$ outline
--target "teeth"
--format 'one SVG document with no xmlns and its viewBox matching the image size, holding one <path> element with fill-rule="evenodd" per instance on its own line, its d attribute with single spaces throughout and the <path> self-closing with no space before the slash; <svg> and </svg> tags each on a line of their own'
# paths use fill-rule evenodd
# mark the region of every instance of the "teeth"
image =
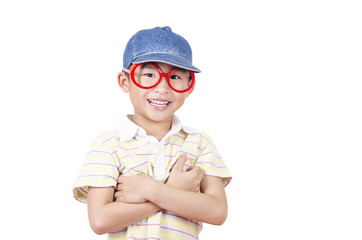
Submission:
<svg viewBox="0 0 362 240">
<path fill-rule="evenodd" d="M 153 100 L 150 99 L 149 102 L 154 105 L 158 105 L 165 106 L 170 102 L 167 101 Z"/>
</svg>

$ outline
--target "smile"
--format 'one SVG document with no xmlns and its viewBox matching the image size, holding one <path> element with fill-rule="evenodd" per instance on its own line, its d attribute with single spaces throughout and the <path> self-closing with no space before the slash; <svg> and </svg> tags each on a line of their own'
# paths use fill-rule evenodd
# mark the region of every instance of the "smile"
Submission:
<svg viewBox="0 0 362 240">
<path fill-rule="evenodd" d="M 148 100 L 148 101 L 152 106 L 164 108 L 165 107 L 171 103 L 170 101 L 161 100 L 149 99 Z"/>
</svg>

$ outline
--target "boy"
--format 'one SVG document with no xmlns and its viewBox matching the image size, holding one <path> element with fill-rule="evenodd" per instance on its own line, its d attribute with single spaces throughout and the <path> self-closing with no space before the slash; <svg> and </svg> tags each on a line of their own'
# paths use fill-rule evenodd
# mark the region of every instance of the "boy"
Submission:
<svg viewBox="0 0 362 240">
<path fill-rule="evenodd" d="M 229 172 L 208 135 L 197 130 L 184 126 L 174 114 L 183 104 L 185 100 L 192 92 L 195 86 L 195 72 L 201 72 L 192 63 L 192 54 L 190 46 L 185 39 L 174 33 L 169 27 L 157 28 L 137 32 L 128 42 L 123 57 L 123 70 L 118 75 L 118 83 L 122 90 L 128 93 L 134 108 L 134 115 L 127 115 L 119 129 L 100 135 L 93 143 L 74 185 L 74 195 L 77 200 L 88 204 L 88 212 L 91 228 L 98 234 L 108 233 L 108 239 L 197 239 L 202 227 L 202 222 L 219 225 L 225 221 L 227 214 L 227 202 L 224 189 L 231 179 Z"/>
</svg>

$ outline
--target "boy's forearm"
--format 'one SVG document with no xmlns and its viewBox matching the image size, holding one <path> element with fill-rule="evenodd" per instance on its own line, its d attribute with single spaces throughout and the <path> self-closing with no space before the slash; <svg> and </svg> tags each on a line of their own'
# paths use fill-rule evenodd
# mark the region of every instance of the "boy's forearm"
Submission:
<svg viewBox="0 0 362 240">
<path fill-rule="evenodd" d="M 149 201 L 154 203 L 162 208 L 175 213 L 183 217 L 211 224 L 218 225 L 222 224 L 225 220 L 227 215 L 227 208 L 226 197 L 222 193 L 214 195 L 206 193 L 200 193 L 181 190 L 158 182 L 154 182 L 154 184 L 150 190 L 147 197 Z"/>
<path fill-rule="evenodd" d="M 137 222 L 147 217 L 160 210 L 161 208 L 154 204 L 150 202 L 141 203 L 137 204 L 132 204 L 121 202 L 113 202 L 113 196 L 112 189 L 95 189 L 99 192 L 92 192 L 95 190 L 91 188 L 89 192 L 90 197 L 88 197 L 88 213 L 90 224 L 94 232 L 98 234 L 103 234 L 113 232 L 121 229 Z M 106 198 L 98 198 L 98 196 L 102 196 L 102 194 L 107 195 L 107 191 L 109 197 L 105 199 Z"/>
<path fill-rule="evenodd" d="M 135 223 L 140 221 L 145 218 L 160 210 L 160 208 L 154 204 L 149 202 L 145 203 L 135 204 L 130 204 L 119 202 L 112 202 L 102 207 L 101 211 L 97 214 L 99 214 L 99 219 L 100 223 L 92 230 L 98 230 L 94 232 L 99 234 L 103 234 L 113 232 L 125 227 L 127 227 Z"/>
</svg>

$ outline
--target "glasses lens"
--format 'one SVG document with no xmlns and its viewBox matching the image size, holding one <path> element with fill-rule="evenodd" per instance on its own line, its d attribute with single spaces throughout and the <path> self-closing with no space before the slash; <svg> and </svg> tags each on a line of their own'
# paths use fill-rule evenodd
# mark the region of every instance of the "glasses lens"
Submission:
<svg viewBox="0 0 362 240">
<path fill-rule="evenodd" d="M 154 65 L 150 64 L 141 64 L 135 69 L 134 76 L 134 80 L 140 85 L 144 87 L 151 87 L 158 83 L 159 78 L 160 80 L 160 75 L 157 68 Z"/>
<path fill-rule="evenodd" d="M 172 71 L 169 78 L 171 86 L 175 89 L 181 91 L 186 90 L 190 85 L 192 81 L 192 76 L 189 70 L 188 70 L 177 68 Z"/>
</svg>

